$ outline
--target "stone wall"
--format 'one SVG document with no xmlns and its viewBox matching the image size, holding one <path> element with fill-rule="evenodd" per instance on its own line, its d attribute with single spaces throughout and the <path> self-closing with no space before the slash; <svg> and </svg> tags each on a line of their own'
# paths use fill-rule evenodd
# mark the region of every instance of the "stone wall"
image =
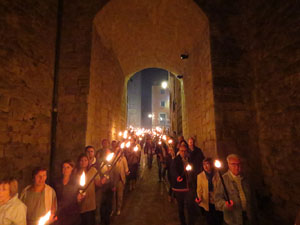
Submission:
<svg viewBox="0 0 300 225">
<path fill-rule="evenodd" d="M 216 1 L 203 1 L 199 0 L 198 3 L 210 19 L 213 80 L 215 104 L 218 153 L 222 157 L 231 152 L 237 153 L 245 157 L 246 173 L 250 176 L 258 203 L 259 220 L 261 224 L 292 224 L 299 206 L 299 171 L 295 170 L 294 163 L 299 160 L 299 147 L 295 144 L 299 138 L 299 128 L 296 124 L 299 119 L 299 92 L 297 93 L 296 85 L 299 85 L 299 52 L 296 47 L 299 43 L 299 16 L 296 12 L 299 8 L 294 1 L 285 2 L 281 1 L 275 1 L 271 3 L 266 1 L 232 1 L 228 2 Z"/>
<path fill-rule="evenodd" d="M 214 157 L 217 155 L 216 136 L 214 108 L 214 99 L 212 85 L 211 62 L 209 34 L 209 28 L 207 24 L 206 31 L 202 33 L 197 44 L 189 54 L 189 58 L 184 60 L 186 70 L 183 76 L 183 80 L 185 104 L 185 115 L 183 119 L 186 120 L 187 130 L 184 134 L 186 139 L 190 137 L 195 137 L 198 145 L 203 151 L 206 156 Z"/>
<path fill-rule="evenodd" d="M 31 182 L 31 170 L 36 166 L 42 166 L 49 167 L 50 149 L 51 113 L 52 102 L 53 80 L 55 49 L 56 29 L 57 7 L 57 2 L 52 0 L 38 1 L 0 1 L 0 8 L 0 92 L 0 176 L 9 175 L 13 175 L 17 177 L 20 182 L 20 189 Z M 31 4 L 36 5 L 33 8 Z"/>
</svg>

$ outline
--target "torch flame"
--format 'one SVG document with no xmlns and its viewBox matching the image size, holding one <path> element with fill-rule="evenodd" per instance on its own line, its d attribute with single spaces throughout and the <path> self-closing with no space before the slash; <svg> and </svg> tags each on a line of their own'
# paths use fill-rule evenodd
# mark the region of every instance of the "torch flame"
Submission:
<svg viewBox="0 0 300 225">
<path fill-rule="evenodd" d="M 163 135 L 162 138 L 163 140 L 167 140 L 167 139 L 166 135 Z"/>
<path fill-rule="evenodd" d="M 216 168 L 221 168 L 221 166 L 222 166 L 220 161 L 219 160 L 215 160 L 215 163 L 214 164 Z"/>
<path fill-rule="evenodd" d="M 124 130 L 123 138 L 126 139 L 127 139 L 128 133 L 127 129 L 125 132 Z"/>
<path fill-rule="evenodd" d="M 51 214 L 51 211 L 48 211 L 47 214 L 39 219 L 38 225 L 45 225 L 50 218 Z"/>
<path fill-rule="evenodd" d="M 85 185 L 85 180 L 86 180 L 85 176 L 85 172 L 84 171 L 80 177 L 80 186 L 84 187 Z"/>
<path fill-rule="evenodd" d="M 170 144 L 174 143 L 173 142 L 173 140 L 171 139 L 167 142 Z"/>
<path fill-rule="evenodd" d="M 160 141 L 157 143 L 160 145 L 163 143 Z"/>
<path fill-rule="evenodd" d="M 111 153 L 107 155 L 106 159 L 109 163 L 111 161 L 114 156 L 114 153 Z"/>
<path fill-rule="evenodd" d="M 124 134 L 121 132 L 119 132 L 119 136 L 122 136 Z"/>
<path fill-rule="evenodd" d="M 127 148 L 129 148 L 131 144 L 130 142 L 127 142 L 126 145 Z"/>
<path fill-rule="evenodd" d="M 186 167 L 186 171 L 191 171 L 192 169 L 192 167 L 189 163 Z"/>
<path fill-rule="evenodd" d="M 135 153 L 136 152 L 138 151 L 138 147 L 136 145 L 134 148 Z"/>
<path fill-rule="evenodd" d="M 123 143 L 125 142 L 121 143 L 120 147 L 121 147 L 122 150 L 125 146 L 125 143 Z"/>
</svg>

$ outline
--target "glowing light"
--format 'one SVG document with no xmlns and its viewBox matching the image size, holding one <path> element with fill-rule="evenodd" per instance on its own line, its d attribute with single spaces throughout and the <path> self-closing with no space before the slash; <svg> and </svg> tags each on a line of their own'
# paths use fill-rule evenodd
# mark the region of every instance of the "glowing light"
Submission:
<svg viewBox="0 0 300 225">
<path fill-rule="evenodd" d="M 220 161 L 219 160 L 215 160 L 214 164 L 216 168 L 221 168 L 222 165 Z"/>
<path fill-rule="evenodd" d="M 85 181 L 86 180 L 85 176 L 86 178 L 85 173 L 84 171 L 80 177 L 80 186 L 83 187 L 85 186 Z"/>
<path fill-rule="evenodd" d="M 106 160 L 106 161 L 110 162 L 114 156 L 114 153 L 111 153 L 107 155 Z"/>
<path fill-rule="evenodd" d="M 138 151 L 138 147 L 136 145 L 133 150 L 136 152 Z"/>
<path fill-rule="evenodd" d="M 163 140 L 167 140 L 167 139 L 166 135 L 163 135 L 162 138 Z"/>
<path fill-rule="evenodd" d="M 167 141 L 169 142 L 167 143 L 172 144 L 173 142 L 173 140 L 171 139 Z"/>
<path fill-rule="evenodd" d="M 120 131 L 118 135 L 121 136 L 124 134 L 121 132 Z"/>
<path fill-rule="evenodd" d="M 160 141 L 157 143 L 160 145 L 163 143 Z"/>
<path fill-rule="evenodd" d="M 48 211 L 47 214 L 39 219 L 38 225 L 45 225 L 48 221 L 49 220 L 51 215 L 51 211 Z"/>
<path fill-rule="evenodd" d="M 129 148 L 131 144 L 130 142 L 127 142 L 126 145 L 127 148 Z"/>
<path fill-rule="evenodd" d="M 191 171 L 192 169 L 192 167 L 189 163 L 186 167 L 186 171 Z"/>
<path fill-rule="evenodd" d="M 123 143 L 125 142 L 121 143 L 120 147 L 121 147 L 122 150 L 125 146 L 125 143 Z"/>
<path fill-rule="evenodd" d="M 131 140 L 131 136 L 130 135 L 128 139 Z"/>
<path fill-rule="evenodd" d="M 148 114 L 148 118 L 152 118 L 154 116 L 152 114 Z"/>
<path fill-rule="evenodd" d="M 164 90 L 165 89 L 168 87 L 168 83 L 165 81 L 164 80 L 161 84 L 161 86 Z"/>
</svg>

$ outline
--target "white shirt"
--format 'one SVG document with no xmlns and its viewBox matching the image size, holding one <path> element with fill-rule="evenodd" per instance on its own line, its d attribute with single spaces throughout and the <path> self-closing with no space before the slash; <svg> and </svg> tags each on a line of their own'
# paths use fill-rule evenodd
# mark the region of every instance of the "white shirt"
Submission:
<svg viewBox="0 0 300 225">
<path fill-rule="evenodd" d="M 18 194 L 16 194 L 16 195 L 3 205 L 0 205 L 0 224 L 3 225 L 26 225 L 26 218 L 27 208 L 24 203 L 20 200 L 18 198 Z"/>
</svg>

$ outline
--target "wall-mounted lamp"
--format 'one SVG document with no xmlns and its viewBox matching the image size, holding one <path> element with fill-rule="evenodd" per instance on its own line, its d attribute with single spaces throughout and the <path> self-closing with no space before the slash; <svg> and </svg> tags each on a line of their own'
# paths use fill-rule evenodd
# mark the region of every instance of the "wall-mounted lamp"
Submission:
<svg viewBox="0 0 300 225">
<path fill-rule="evenodd" d="M 190 56 L 187 54 L 181 54 L 180 57 L 182 60 L 185 59 L 186 59 Z"/>
</svg>

